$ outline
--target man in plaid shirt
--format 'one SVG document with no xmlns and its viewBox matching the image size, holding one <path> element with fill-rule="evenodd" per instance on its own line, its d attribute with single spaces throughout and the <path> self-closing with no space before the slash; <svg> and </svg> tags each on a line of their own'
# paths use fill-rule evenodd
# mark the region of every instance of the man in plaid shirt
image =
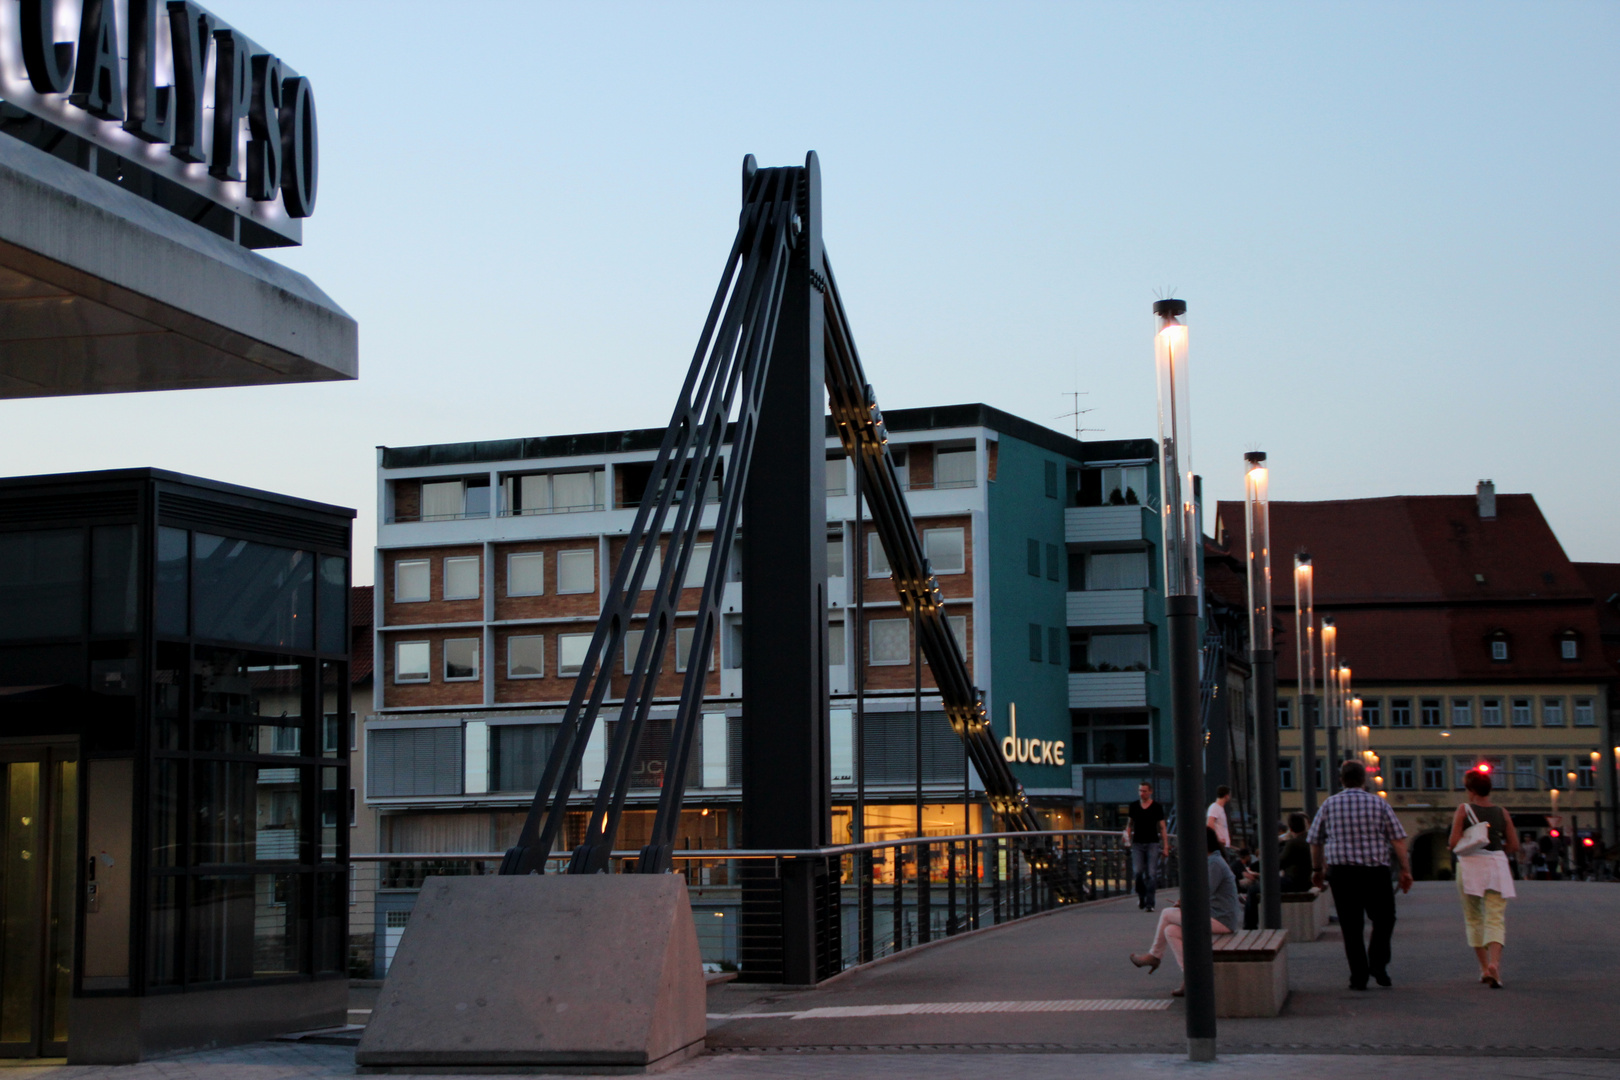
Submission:
<svg viewBox="0 0 1620 1080">
<path fill-rule="evenodd" d="M 1331 889 L 1351 972 L 1350 989 L 1364 992 L 1370 975 L 1381 987 L 1392 985 L 1387 969 L 1396 914 L 1389 866 L 1391 849 L 1400 863 L 1400 891 L 1409 891 L 1412 882 L 1404 829 L 1384 799 L 1365 790 L 1366 769 L 1359 761 L 1347 760 L 1340 767 L 1341 790 L 1323 803 L 1306 837 L 1312 854 L 1313 884 L 1322 889 L 1326 867 L 1326 881 Z M 1372 924 L 1370 948 L 1363 942 L 1364 915 Z"/>
</svg>

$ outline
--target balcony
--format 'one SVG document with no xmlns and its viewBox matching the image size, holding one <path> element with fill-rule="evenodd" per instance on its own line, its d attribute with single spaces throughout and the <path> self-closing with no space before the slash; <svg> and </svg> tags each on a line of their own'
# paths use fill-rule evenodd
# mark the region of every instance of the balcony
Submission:
<svg viewBox="0 0 1620 1080">
<path fill-rule="evenodd" d="M 1069 674 L 1069 707 L 1079 709 L 1141 708 L 1147 706 L 1146 683 L 1148 672 L 1127 671 L 1123 672 L 1078 672 Z"/>
<path fill-rule="evenodd" d="M 1141 589 L 1072 591 L 1067 594 L 1067 626 L 1072 627 L 1094 627 L 1139 626 L 1145 624 L 1145 590 Z"/>
<path fill-rule="evenodd" d="M 1068 544 L 1075 545 L 1143 541 L 1147 536 L 1147 516 L 1150 512 L 1146 507 L 1135 505 L 1074 507 L 1065 509 L 1065 539 Z"/>
</svg>

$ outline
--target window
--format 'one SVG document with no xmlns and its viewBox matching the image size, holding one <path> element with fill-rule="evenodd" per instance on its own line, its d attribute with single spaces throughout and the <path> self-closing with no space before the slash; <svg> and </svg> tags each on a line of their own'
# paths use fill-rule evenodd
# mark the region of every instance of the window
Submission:
<svg viewBox="0 0 1620 1080">
<path fill-rule="evenodd" d="M 1533 726 L 1533 717 L 1531 699 L 1527 698 L 1512 698 L 1511 703 L 1511 720 L 1512 726 L 1519 727 Z"/>
<path fill-rule="evenodd" d="M 1492 660 L 1496 662 L 1506 662 L 1509 658 L 1508 644 L 1505 639 L 1497 638 L 1490 642 Z"/>
<path fill-rule="evenodd" d="M 1091 634 L 1085 643 L 1084 660 L 1078 670 L 1085 671 L 1110 672 L 1117 671 L 1147 671 L 1151 663 L 1151 639 L 1147 633 L 1124 633 L 1120 634 Z"/>
<path fill-rule="evenodd" d="M 1390 700 L 1390 727 L 1395 728 L 1412 728 L 1412 713 L 1410 699 L 1395 698 Z"/>
<path fill-rule="evenodd" d="M 1528 791 L 1536 790 L 1537 786 L 1536 771 L 1536 758 L 1532 756 L 1524 756 L 1520 755 L 1513 758 L 1514 767 L 1512 781 L 1512 785 L 1515 790 Z"/>
<path fill-rule="evenodd" d="M 825 479 L 826 495 L 831 496 L 838 496 L 845 495 L 848 490 L 846 459 L 841 456 L 829 456 L 825 462 Z"/>
<path fill-rule="evenodd" d="M 557 556 L 557 590 L 559 594 L 569 594 L 590 593 L 595 591 L 595 552 L 590 549 L 559 552 Z"/>
<path fill-rule="evenodd" d="M 967 616 L 948 616 L 947 621 L 957 645 L 965 659 L 968 652 L 968 644 L 966 636 L 967 630 Z"/>
<path fill-rule="evenodd" d="M 509 597 L 544 595 L 544 552 L 510 553 L 507 558 L 507 579 L 506 592 Z"/>
<path fill-rule="evenodd" d="M 650 547 L 648 567 L 642 580 L 641 591 L 653 591 L 657 589 L 659 577 L 661 573 L 662 549 L 657 543 L 653 543 Z"/>
<path fill-rule="evenodd" d="M 1149 587 L 1149 565 L 1147 552 L 1093 553 L 1087 559 L 1087 573 L 1083 587 L 1088 590 L 1138 589 Z"/>
<path fill-rule="evenodd" d="M 702 589 L 709 567 L 712 549 L 712 544 L 708 543 L 695 544 L 688 562 L 682 588 Z"/>
<path fill-rule="evenodd" d="M 1147 466 L 1128 466 L 1102 469 L 1102 502 L 1106 505 L 1137 505 L 1143 502 L 1147 493 Z"/>
<path fill-rule="evenodd" d="M 1441 699 L 1421 699 L 1420 704 L 1419 718 L 1421 727 L 1430 728 L 1438 728 L 1442 726 Z"/>
<path fill-rule="evenodd" d="M 496 724 L 489 728 L 489 774 L 492 791 L 516 791 L 531 792 L 538 788 L 546 763 L 554 746 L 560 724 Z"/>
<path fill-rule="evenodd" d="M 843 538 L 839 537 L 829 537 L 827 541 L 827 565 L 829 578 L 842 578 L 846 576 L 844 552 L 845 548 Z"/>
<path fill-rule="evenodd" d="M 1577 763 L 1577 788 L 1589 791 L 1594 789 L 1596 772 L 1594 765 L 1589 761 Z"/>
<path fill-rule="evenodd" d="M 1415 790 L 1414 757 L 1396 757 L 1392 759 L 1391 779 L 1393 790 Z"/>
<path fill-rule="evenodd" d="M 1315 756 L 1313 760 L 1313 773 L 1315 790 L 1319 793 L 1326 791 L 1326 777 L 1325 762 L 1323 756 Z"/>
<path fill-rule="evenodd" d="M 368 750 L 365 777 L 369 797 L 390 797 L 462 794 L 463 773 L 463 731 L 460 725 L 453 726 L 373 730 L 368 731 Z"/>
<path fill-rule="evenodd" d="M 507 638 L 507 678 L 520 679 L 540 678 L 544 676 L 544 635 L 515 635 Z"/>
<path fill-rule="evenodd" d="M 1027 571 L 1030 576 L 1039 578 L 1042 573 L 1042 553 L 1040 541 L 1030 538 L 1027 542 Z"/>
<path fill-rule="evenodd" d="M 1060 560 L 1061 552 L 1059 546 L 1055 544 L 1046 544 L 1046 576 L 1048 580 L 1056 582 L 1061 580 Z"/>
<path fill-rule="evenodd" d="M 421 517 L 423 521 L 440 520 L 459 518 L 464 512 L 464 482 L 460 480 L 427 482 L 422 483 L 421 500 Z"/>
<path fill-rule="evenodd" d="M 1451 703 L 1451 727 L 1473 727 L 1472 699 L 1468 698 L 1452 698 Z"/>
<path fill-rule="evenodd" d="M 1039 664 L 1043 658 L 1043 632 L 1041 626 L 1032 623 L 1028 624 L 1029 660 Z"/>
<path fill-rule="evenodd" d="M 1576 698 L 1574 702 L 1574 725 L 1583 727 L 1595 725 L 1595 715 L 1593 698 Z"/>
<path fill-rule="evenodd" d="M 592 634 L 559 634 L 557 638 L 557 652 L 558 674 L 562 676 L 573 676 L 578 675 L 584 664 L 592 637 Z"/>
<path fill-rule="evenodd" d="M 1457 757 L 1453 759 L 1454 765 L 1454 787 L 1458 790 L 1465 790 L 1465 775 L 1476 766 L 1478 759 L 1473 757 Z"/>
<path fill-rule="evenodd" d="M 845 624 L 841 621 L 829 622 L 829 631 L 828 658 L 829 666 L 838 667 L 846 666 L 847 662 L 845 631 Z"/>
<path fill-rule="evenodd" d="M 1565 721 L 1563 699 L 1559 698 L 1544 698 L 1542 704 L 1542 720 L 1544 726 L 1553 727 L 1559 727 L 1564 726 Z"/>
<path fill-rule="evenodd" d="M 676 672 L 685 672 L 689 666 L 688 661 L 695 640 L 696 628 L 677 628 L 675 633 L 676 645 Z M 707 670 L 715 670 L 715 657 L 711 646 Z"/>
<path fill-rule="evenodd" d="M 1565 660 L 1579 660 L 1579 640 L 1572 636 L 1566 636 L 1560 640 L 1560 657 Z"/>
<path fill-rule="evenodd" d="M 879 578 L 890 577 L 891 569 L 881 542 L 881 537 L 875 532 L 869 532 L 867 536 L 867 578 Z"/>
<path fill-rule="evenodd" d="M 430 562 L 426 559 L 418 560 L 401 560 L 395 563 L 394 600 L 398 603 L 427 601 L 431 599 L 430 586 Z"/>
<path fill-rule="evenodd" d="M 1368 698 L 1363 701 L 1362 715 L 1363 723 L 1370 728 L 1379 728 L 1383 726 L 1382 708 L 1381 699 L 1373 698 Z"/>
<path fill-rule="evenodd" d="M 476 680 L 479 676 L 479 638 L 454 638 L 443 641 L 444 675 L 445 681 L 465 681 Z"/>
<path fill-rule="evenodd" d="M 1567 790 L 1569 785 L 1566 778 L 1565 759 L 1561 756 L 1549 756 L 1544 759 L 1544 784 L 1549 789 Z"/>
<path fill-rule="evenodd" d="M 604 469 L 552 473 L 541 473 L 506 477 L 502 480 L 506 515 L 524 515 L 576 512 L 601 509 L 605 502 L 606 474 Z"/>
<path fill-rule="evenodd" d="M 910 623 L 906 618 L 905 619 L 873 620 L 868 627 L 870 664 L 875 665 L 895 665 L 909 663 L 911 650 Z"/>
<path fill-rule="evenodd" d="M 476 555 L 467 557 L 446 557 L 444 561 L 443 596 L 444 600 L 467 599 L 476 599 L 481 595 L 480 578 L 480 560 Z"/>
<path fill-rule="evenodd" d="M 904 447 L 896 447 L 891 444 L 887 446 L 889 458 L 892 462 L 901 490 L 909 490 L 909 475 L 907 451 Z"/>
<path fill-rule="evenodd" d="M 1438 791 L 1447 789 L 1447 776 L 1446 759 L 1442 757 L 1423 757 L 1422 762 L 1422 782 L 1425 790 Z"/>
<path fill-rule="evenodd" d="M 1295 791 L 1295 759 L 1291 757 L 1284 757 L 1279 759 L 1279 785 L 1281 790 L 1288 791 Z"/>
<path fill-rule="evenodd" d="M 937 449 L 935 459 L 935 488 L 964 488 L 976 486 L 976 450 L 970 448 Z"/>
<path fill-rule="evenodd" d="M 937 574 L 957 574 L 965 572 L 965 530 L 961 528 L 925 529 L 923 535 L 925 553 L 931 568 Z"/>
<path fill-rule="evenodd" d="M 644 630 L 629 630 L 625 632 L 621 650 L 621 660 L 624 674 L 634 674 L 637 656 L 643 642 Z"/>
<path fill-rule="evenodd" d="M 1058 477 L 1058 466 L 1056 462 L 1048 460 L 1044 462 L 1044 484 L 1046 497 L 1055 499 L 1060 497 L 1060 487 Z"/>
<path fill-rule="evenodd" d="M 431 675 L 430 643 L 426 641 L 400 641 L 395 644 L 395 683 L 429 682 Z"/>
<path fill-rule="evenodd" d="M 1058 628 L 1049 628 L 1047 646 L 1048 662 L 1054 665 L 1062 665 L 1066 663 L 1064 654 L 1066 642 L 1066 632 Z"/>
<path fill-rule="evenodd" d="M 348 794 L 349 826 L 352 828 L 357 826 L 358 822 L 357 817 L 357 793 L 355 788 L 349 787 Z"/>
<path fill-rule="evenodd" d="M 1283 729 L 1292 728 L 1293 724 L 1292 713 L 1292 699 L 1281 699 L 1277 701 L 1276 712 L 1276 720 L 1278 728 Z"/>
<path fill-rule="evenodd" d="M 1482 726 L 1491 727 L 1498 727 L 1503 726 L 1503 719 L 1501 699 L 1488 697 L 1481 699 L 1481 720 Z"/>
</svg>

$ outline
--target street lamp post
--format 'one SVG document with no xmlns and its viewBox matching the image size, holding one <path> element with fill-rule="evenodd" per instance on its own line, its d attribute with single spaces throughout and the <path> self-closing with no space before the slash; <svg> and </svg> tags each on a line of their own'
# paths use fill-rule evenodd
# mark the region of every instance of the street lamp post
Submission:
<svg viewBox="0 0 1620 1080">
<path fill-rule="evenodd" d="M 1327 739 L 1326 784 L 1331 794 L 1339 790 L 1338 772 L 1339 678 L 1340 674 L 1336 657 L 1336 626 L 1331 616 L 1323 616 L 1321 623 L 1321 643 L 1323 663 L 1323 716 Z"/>
<path fill-rule="evenodd" d="M 1316 809 L 1314 697 L 1315 689 L 1315 631 L 1313 569 L 1310 554 L 1302 552 L 1295 556 L 1294 569 L 1295 601 L 1295 637 L 1298 709 L 1302 751 L 1301 768 L 1304 813 L 1308 818 L 1313 817 Z"/>
<path fill-rule="evenodd" d="M 1256 834 L 1260 849 L 1262 920 L 1265 929 L 1281 929 L 1280 852 L 1274 836 L 1280 817 L 1280 787 L 1278 767 L 1275 660 L 1271 616 L 1271 566 L 1270 559 L 1268 471 L 1264 452 L 1245 453 L 1247 465 L 1245 491 L 1248 552 L 1247 580 L 1249 608 L 1252 675 L 1254 683 L 1258 760 L 1260 826 Z"/>
<path fill-rule="evenodd" d="M 1166 299 L 1153 304 L 1158 398 L 1159 460 L 1161 479 L 1164 586 L 1170 645 L 1171 690 L 1175 756 L 1175 791 L 1183 941 L 1188 1059 L 1208 1062 L 1217 1056 L 1211 921 L 1204 818 L 1203 747 L 1200 719 L 1199 546 L 1201 542 L 1190 451 L 1190 404 L 1184 300 Z"/>
</svg>

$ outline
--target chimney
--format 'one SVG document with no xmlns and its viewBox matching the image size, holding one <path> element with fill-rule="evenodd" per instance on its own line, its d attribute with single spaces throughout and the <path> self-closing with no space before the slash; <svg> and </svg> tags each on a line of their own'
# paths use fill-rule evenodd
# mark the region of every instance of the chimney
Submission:
<svg viewBox="0 0 1620 1080">
<path fill-rule="evenodd" d="M 1494 484 L 1493 480 L 1480 480 L 1477 485 L 1476 490 L 1477 507 L 1478 515 L 1481 520 L 1494 520 L 1496 516 L 1496 497 Z"/>
</svg>

